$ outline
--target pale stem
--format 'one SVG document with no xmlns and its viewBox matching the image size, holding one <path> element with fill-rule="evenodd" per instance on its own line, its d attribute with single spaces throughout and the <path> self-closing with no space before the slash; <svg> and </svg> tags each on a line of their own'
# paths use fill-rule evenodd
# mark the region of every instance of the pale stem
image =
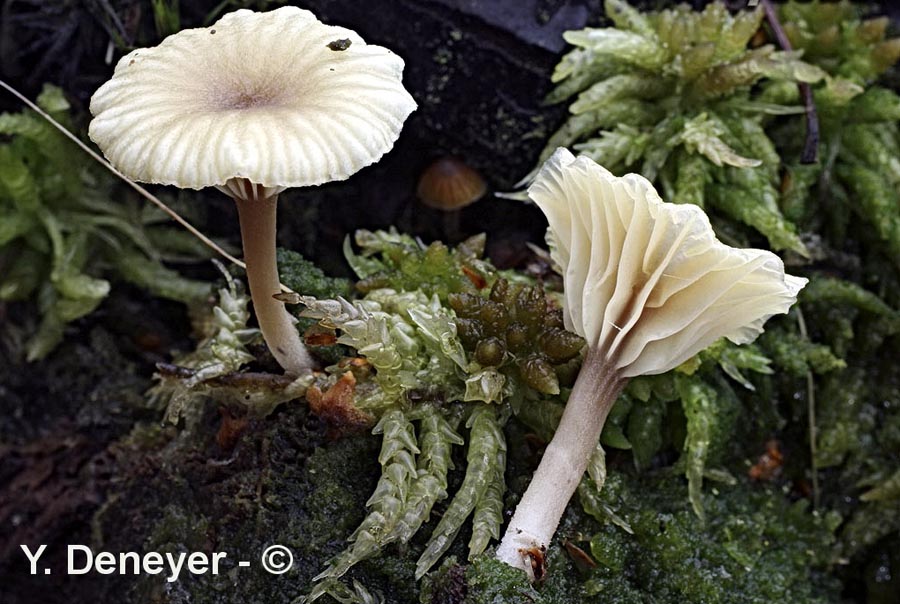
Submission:
<svg viewBox="0 0 900 604">
<path fill-rule="evenodd" d="M 524 570 L 532 580 L 543 573 L 543 555 L 553 536 L 568 503 L 582 479 L 590 458 L 596 447 L 607 416 L 626 382 L 608 363 L 600 350 L 591 347 L 587 354 L 554 436 L 544 452 L 542 459 L 512 518 L 496 554 L 497 558 L 514 567 Z"/>
<path fill-rule="evenodd" d="M 274 298 L 281 290 L 276 257 L 276 244 L 277 194 L 266 197 L 261 196 L 242 199 L 234 196 L 239 215 L 246 272 L 256 317 L 267 346 L 275 358 L 288 374 L 301 375 L 312 370 L 313 362 L 300 336 L 293 319 L 286 309 L 284 303 Z"/>
</svg>

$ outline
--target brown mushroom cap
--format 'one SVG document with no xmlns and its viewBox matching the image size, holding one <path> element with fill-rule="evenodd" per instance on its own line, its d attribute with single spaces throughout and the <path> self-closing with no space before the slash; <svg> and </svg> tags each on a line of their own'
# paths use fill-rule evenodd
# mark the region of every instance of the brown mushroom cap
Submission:
<svg viewBox="0 0 900 604">
<path fill-rule="evenodd" d="M 90 136 L 119 170 L 135 180 L 196 189 L 224 185 L 231 179 L 246 179 L 257 184 L 278 189 L 341 180 L 377 160 L 392 147 L 406 118 L 417 106 L 401 83 L 403 60 L 384 47 L 368 45 L 352 30 L 322 24 L 310 12 L 292 6 L 262 13 L 242 9 L 226 15 L 210 27 L 185 30 L 166 38 L 158 47 L 134 50 L 119 61 L 113 77 L 99 88 L 91 100 Z"/>
<path fill-rule="evenodd" d="M 487 190 L 487 184 L 479 173 L 459 159 L 454 157 L 442 157 L 431 163 L 425 170 L 420 177 L 417 188 L 417 195 L 424 205 L 443 211 L 453 211 L 458 210 L 471 204 L 483 197 Z"/>
</svg>

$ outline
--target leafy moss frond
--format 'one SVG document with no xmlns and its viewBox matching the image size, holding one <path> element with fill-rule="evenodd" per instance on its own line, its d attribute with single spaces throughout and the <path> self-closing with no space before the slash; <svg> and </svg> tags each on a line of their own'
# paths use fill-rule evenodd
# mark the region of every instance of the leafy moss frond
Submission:
<svg viewBox="0 0 900 604">
<path fill-rule="evenodd" d="M 577 47 L 562 59 L 552 79 L 559 84 L 547 99 L 553 103 L 578 95 L 569 108 L 572 116 L 552 135 L 539 160 L 543 161 L 559 146 L 573 146 L 616 173 L 636 171 L 660 183 L 670 200 L 699 204 L 723 212 L 737 223 L 746 225 L 765 235 L 773 248 L 808 254 L 795 225 L 782 215 L 777 178 L 782 162 L 762 124 L 767 115 L 797 113 L 798 100 L 791 96 L 789 104 L 772 99 L 756 99 L 751 87 L 763 80 L 778 83 L 819 82 L 829 79 L 821 68 L 801 60 L 799 53 L 776 51 L 773 46 L 747 47 L 761 25 L 763 14 L 760 9 L 731 14 L 720 1 L 708 4 L 701 13 L 684 6 L 641 14 L 622 0 L 606 1 L 606 10 L 616 27 L 566 32 L 565 39 Z"/>
<path fill-rule="evenodd" d="M 315 577 L 316 580 L 340 577 L 356 563 L 375 554 L 390 540 L 397 525 L 405 516 L 410 489 L 418 477 L 415 458 L 420 451 L 416 443 L 414 427 L 398 408 L 385 413 L 372 432 L 383 435 L 382 446 L 378 459 L 382 467 L 382 474 L 372 495 L 367 502 L 368 514 L 350 538 L 352 545 L 332 560 L 328 568 Z"/>
<path fill-rule="evenodd" d="M 498 509 L 497 493 L 505 490 L 502 485 L 505 468 L 506 443 L 502 428 L 502 421 L 496 407 L 491 405 L 479 405 L 474 407 L 466 425 L 470 428 L 466 473 L 462 484 L 434 530 L 425 549 L 416 564 L 416 577 L 421 577 L 430 569 L 450 546 L 468 516 L 475 510 L 475 523 L 469 547 L 470 558 L 483 552 L 488 536 L 499 532 L 502 516 L 497 515 L 502 506 Z"/>
<path fill-rule="evenodd" d="M 419 441 L 421 452 L 417 459 L 417 475 L 408 495 L 406 510 L 389 536 L 390 540 L 396 539 L 403 543 L 407 543 L 429 517 L 434 504 L 447 497 L 447 474 L 453 467 L 451 456 L 452 445 L 463 445 L 464 441 L 456 430 L 459 419 L 458 414 L 448 417 L 431 405 L 421 408 L 420 431 Z"/>
<path fill-rule="evenodd" d="M 863 19 L 859 8 L 847 0 L 836 2 L 824 2 L 816 0 L 811 2 L 790 1 L 779 6 L 779 15 L 784 25 L 784 29 L 793 47 L 803 50 L 806 59 L 835 75 L 850 79 L 860 84 L 869 83 L 883 73 L 900 58 L 900 38 L 886 38 L 889 21 L 887 17 Z"/>
<path fill-rule="evenodd" d="M 316 584 L 308 595 L 296 599 L 297 604 L 306 604 L 311 603 L 326 595 L 340 604 L 384 604 L 384 596 L 379 592 L 373 593 L 357 580 L 352 581 L 352 589 L 336 578 L 327 578 Z"/>
</svg>

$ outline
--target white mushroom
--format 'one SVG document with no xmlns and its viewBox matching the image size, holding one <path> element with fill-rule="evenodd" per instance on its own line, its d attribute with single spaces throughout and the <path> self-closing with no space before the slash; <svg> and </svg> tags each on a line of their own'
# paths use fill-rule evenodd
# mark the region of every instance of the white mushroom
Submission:
<svg viewBox="0 0 900 604">
<path fill-rule="evenodd" d="M 579 483 L 599 439 L 607 414 L 630 376 L 662 373 L 674 368 L 723 336 L 740 345 L 754 340 L 769 316 L 787 312 L 807 280 L 785 274 L 782 261 L 769 251 L 730 248 L 717 240 L 705 214 L 698 206 L 664 203 L 648 180 L 634 173 L 618 178 L 586 157 L 575 158 L 569 151 L 559 148 L 541 169 L 527 193 L 548 217 L 550 253 L 564 275 L 564 316 L 566 327 L 587 339 L 588 352 L 557 429 L 511 521 L 497 553 L 498 558 L 531 574 L 552 537 L 567 503 Z"/>
<path fill-rule="evenodd" d="M 210 27 L 185 30 L 166 38 L 158 47 L 135 50 L 120 60 L 111 79 L 98 89 L 91 101 L 90 137 L 121 172 L 135 180 L 195 189 L 215 186 L 235 199 L 238 207 L 249 283 L 258 321 L 273 355 L 290 374 L 309 371 L 312 362 L 284 305 L 272 297 L 280 291 L 275 255 L 276 201 L 279 193 L 288 187 L 307 186 L 344 179 L 377 160 L 392 147 L 406 118 L 417 106 L 401 83 L 403 61 L 385 48 L 367 44 L 349 29 L 322 24 L 310 12 L 292 6 L 263 13 L 240 9 L 225 16 Z"/>
</svg>

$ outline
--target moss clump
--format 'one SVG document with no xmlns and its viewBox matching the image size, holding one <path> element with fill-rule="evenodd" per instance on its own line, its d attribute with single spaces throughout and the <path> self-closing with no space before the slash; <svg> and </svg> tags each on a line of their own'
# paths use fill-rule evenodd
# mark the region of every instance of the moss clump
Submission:
<svg viewBox="0 0 900 604">
<path fill-rule="evenodd" d="M 428 519 L 435 505 L 448 496 L 448 473 L 453 446 L 467 444 L 466 471 L 462 481 L 434 529 L 415 567 L 420 577 L 448 551 L 468 518 L 472 517 L 472 535 L 468 545 L 470 559 L 480 554 L 499 534 L 502 521 L 506 448 L 503 427 L 514 406 L 524 406 L 541 393 L 559 395 L 557 367 L 575 359 L 583 346 L 582 339 L 563 330 L 561 313 L 539 286 L 513 285 L 501 278 L 488 290 L 487 283 L 497 278 L 494 269 L 479 259 L 483 236 L 450 250 L 438 242 L 427 247 L 394 231 L 357 234 L 365 253 L 348 257 L 365 282 L 370 271 L 377 270 L 378 284 L 398 287 L 366 290 L 365 297 L 354 301 L 301 299 L 307 308 L 303 316 L 319 319 L 319 327 L 335 334 L 336 341 L 356 350 L 375 371 L 361 376 L 353 395 L 356 406 L 379 419 L 374 431 L 383 435 L 381 479 L 367 505 L 369 513 L 351 538 L 352 546 L 330 561 L 309 597 L 316 598 L 330 588 L 327 579 L 338 578 L 354 565 L 375 555 L 391 543 L 407 544 Z M 336 374 L 345 372 L 340 366 L 328 369 Z"/>
<path fill-rule="evenodd" d="M 791 503 L 776 489 L 756 487 L 745 482 L 734 487 L 724 487 L 706 499 L 708 522 L 703 525 L 687 506 L 670 496 L 670 490 L 678 487 L 677 480 L 665 479 L 647 490 L 646 479 L 636 481 L 625 479 L 608 482 L 601 497 L 618 511 L 634 530 L 634 536 L 623 540 L 620 528 L 607 524 L 591 540 L 592 551 L 604 552 L 604 540 L 608 534 L 619 544 L 618 561 L 623 570 L 611 575 L 601 565 L 593 586 L 600 594 L 607 582 L 627 582 L 633 587 L 652 594 L 661 602 L 765 602 L 782 599 L 793 602 L 825 602 L 837 596 L 838 581 L 826 577 L 824 570 L 831 561 L 828 555 L 838 517 L 823 517 L 809 513 L 807 501 Z"/>
<path fill-rule="evenodd" d="M 389 288 L 401 291 L 421 291 L 429 297 L 436 295 L 444 302 L 450 293 L 475 292 L 490 284 L 495 277 L 495 269 L 481 259 L 484 252 L 485 239 L 484 235 L 473 236 L 452 249 L 438 241 L 426 246 L 420 241 L 391 229 L 390 231 L 357 231 L 355 239 L 362 252 L 358 255 L 353 252 L 348 239 L 345 243 L 345 256 L 360 280 L 355 287 L 364 294 L 379 288 Z"/>
<path fill-rule="evenodd" d="M 799 2 L 792 0 L 777 7 L 784 30 L 793 48 L 803 50 L 805 60 L 822 68 L 832 74 L 848 78 L 860 84 L 867 84 L 879 77 L 900 58 L 900 38 L 887 38 L 886 33 L 890 22 L 888 17 L 863 18 L 863 12 L 859 6 L 847 0 L 836 2 L 825 2 L 818 0 L 807 2 Z"/>
<path fill-rule="evenodd" d="M 584 346 L 582 338 L 564 329 L 561 309 L 546 296 L 541 286 L 513 285 L 501 278 L 494 283 L 487 298 L 476 294 L 450 294 L 449 303 L 457 315 L 456 323 L 460 339 L 467 350 L 482 367 L 494 368 L 521 381 L 540 393 L 554 395 L 560 393 L 560 374 L 570 387 L 574 372 L 567 369 L 567 363 L 577 357 Z"/>
<path fill-rule="evenodd" d="M 821 233 L 827 243 L 835 249 L 848 251 L 852 247 L 875 248 L 859 253 L 864 261 L 877 249 L 896 266 L 900 266 L 900 129 L 900 96 L 895 92 L 877 84 L 876 80 L 900 59 L 900 38 L 887 38 L 888 17 L 864 19 L 861 7 L 845 0 L 837 3 L 818 2 L 789 2 L 779 7 L 780 17 L 792 45 L 803 52 L 805 60 L 821 68 L 831 77 L 848 83 L 842 90 L 820 85 L 813 88 L 815 105 L 821 121 L 821 163 L 803 166 L 789 160 L 782 182 L 785 211 L 802 229 Z M 796 120 L 776 120 L 769 128 L 783 158 L 793 158 L 803 137 L 802 125 Z M 767 101 L 782 104 L 799 104 L 800 100 L 796 88 L 768 82 L 760 93 Z M 882 271 L 870 265 L 868 272 L 876 274 Z"/>
<path fill-rule="evenodd" d="M 794 224 L 785 218 L 779 206 L 779 156 L 763 125 L 767 114 L 794 113 L 795 108 L 759 100 L 753 86 L 763 80 L 795 87 L 797 82 L 822 82 L 826 72 L 770 45 L 747 47 L 764 19 L 762 9 L 731 14 L 723 2 L 711 2 L 699 13 L 685 4 L 643 14 L 622 0 L 607 0 L 603 5 L 614 27 L 568 31 L 563 37 L 576 47 L 563 57 L 551 77 L 557 86 L 547 99 L 554 104 L 578 95 L 569 107 L 571 116 L 550 139 L 540 159 L 546 159 L 558 146 L 571 146 L 618 175 L 634 170 L 660 185 L 667 200 L 706 206 L 728 217 L 737 228 L 732 234 L 743 244 L 754 236 L 743 224 L 765 235 L 773 249 L 808 254 Z"/>
<path fill-rule="evenodd" d="M 280 278 L 283 284 L 296 292 L 318 298 L 349 297 L 353 291 L 352 283 L 346 279 L 329 277 L 315 264 L 307 260 L 299 253 L 279 247 L 277 253 L 277 260 Z"/>
<path fill-rule="evenodd" d="M 488 556 L 477 559 L 466 569 L 465 578 L 468 590 L 465 602 L 469 604 L 492 604 L 498 602 L 514 604 L 529 602 L 540 602 L 540 596 L 522 572 L 492 557 Z M 439 604 L 436 600 L 429 604 Z"/>
<path fill-rule="evenodd" d="M 466 570 L 467 602 L 537 602 L 549 604 L 604 601 L 613 604 L 702 602 L 728 604 L 781 601 L 817 603 L 837 601 L 841 584 L 827 573 L 837 516 L 811 514 L 805 501 L 789 502 L 778 489 L 745 483 L 721 489 L 706 501 L 710 519 L 704 525 L 681 496 L 681 480 L 667 473 L 641 477 L 629 472 L 616 472 L 609 480 L 597 500 L 615 509 L 634 531 L 630 535 L 594 508 L 586 510 L 600 520 L 599 528 L 571 507 L 563 523 L 561 539 L 575 539 L 596 565 L 581 571 L 582 582 L 571 582 L 580 573 L 562 547 L 551 549 L 548 582 L 534 590 L 521 574 L 494 560 L 479 560 Z"/>
</svg>

